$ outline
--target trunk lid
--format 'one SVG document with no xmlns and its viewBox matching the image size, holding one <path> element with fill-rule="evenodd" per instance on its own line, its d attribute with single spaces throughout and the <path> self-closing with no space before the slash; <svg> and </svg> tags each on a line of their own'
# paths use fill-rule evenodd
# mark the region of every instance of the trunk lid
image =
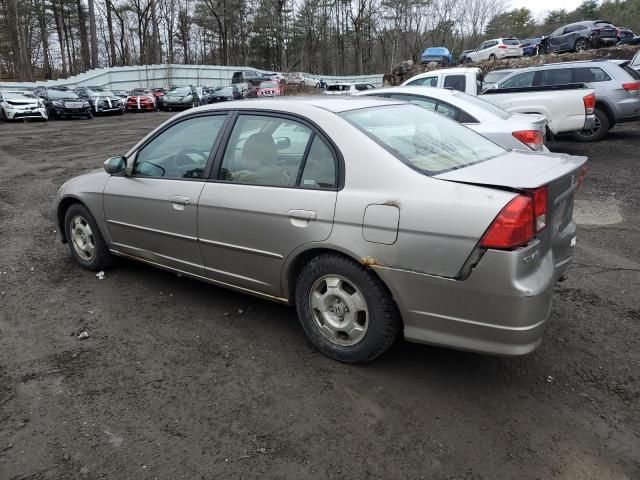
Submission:
<svg viewBox="0 0 640 480">
<path fill-rule="evenodd" d="M 578 185 L 581 169 L 587 161 L 587 157 L 555 153 L 533 153 L 513 151 L 507 154 L 483 162 L 434 176 L 438 179 L 520 192 L 529 191 L 543 186 L 547 187 L 548 197 L 546 227 L 535 235 L 541 242 L 541 254 L 553 247 L 556 260 L 560 261 L 565 254 L 559 254 L 567 251 L 568 244 L 572 239 L 567 236 L 572 219 L 574 195 Z"/>
</svg>

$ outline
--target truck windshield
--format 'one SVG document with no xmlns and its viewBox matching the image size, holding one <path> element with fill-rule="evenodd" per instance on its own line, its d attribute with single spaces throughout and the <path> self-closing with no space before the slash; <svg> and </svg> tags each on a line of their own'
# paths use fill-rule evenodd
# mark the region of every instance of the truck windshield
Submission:
<svg viewBox="0 0 640 480">
<path fill-rule="evenodd" d="M 339 113 L 341 116 L 403 162 L 427 175 L 435 175 L 485 161 L 503 154 L 506 150 L 482 136 L 450 119 L 415 105 L 408 104 L 366 108 Z"/>
</svg>

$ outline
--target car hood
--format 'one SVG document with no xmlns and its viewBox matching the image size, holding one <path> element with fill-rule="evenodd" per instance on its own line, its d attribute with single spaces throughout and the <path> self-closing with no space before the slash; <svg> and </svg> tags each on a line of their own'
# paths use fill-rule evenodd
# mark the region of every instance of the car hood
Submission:
<svg viewBox="0 0 640 480">
<path fill-rule="evenodd" d="M 542 153 L 532 152 L 522 152 L 514 150 L 498 157 L 462 168 L 434 176 L 439 179 L 471 184 L 518 189 L 531 189 L 545 185 L 576 170 L 587 162 L 587 157 L 547 152 Z"/>
<path fill-rule="evenodd" d="M 2 101 L 13 105 L 38 105 L 39 101 L 41 100 L 33 99 L 6 99 Z"/>
</svg>

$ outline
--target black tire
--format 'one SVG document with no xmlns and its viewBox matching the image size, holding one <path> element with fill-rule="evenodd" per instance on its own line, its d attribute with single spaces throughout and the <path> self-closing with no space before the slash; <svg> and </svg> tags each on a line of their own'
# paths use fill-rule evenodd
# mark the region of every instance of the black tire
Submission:
<svg viewBox="0 0 640 480">
<path fill-rule="evenodd" d="M 572 134 L 572 139 L 582 142 L 592 142 L 599 141 L 605 137 L 611 128 L 611 123 L 606 113 L 599 108 L 596 108 L 594 113 L 596 118 L 596 127 L 591 130 L 583 130 Z"/>
<path fill-rule="evenodd" d="M 590 49 L 589 48 L 589 44 L 587 40 L 585 39 L 579 39 L 575 42 L 574 47 L 574 52 L 578 52 Z"/>
<path fill-rule="evenodd" d="M 492 53 L 489 57 L 489 61 L 491 62 L 495 62 L 497 59 L 497 57 L 493 54 Z"/>
<path fill-rule="evenodd" d="M 295 299 L 298 317 L 306 334 L 316 348 L 329 357 L 342 362 L 354 364 L 367 363 L 382 354 L 391 346 L 401 333 L 402 324 L 398 310 L 390 292 L 373 271 L 341 255 L 328 253 L 316 257 L 304 266 L 297 279 Z M 322 334 L 311 308 L 311 293 L 314 285 L 327 275 L 340 276 L 355 288 L 364 300 L 367 312 L 365 317 L 366 330 L 363 337 L 353 345 L 344 346 L 334 342 Z"/>
<path fill-rule="evenodd" d="M 92 120 L 94 118 L 94 114 L 92 112 L 88 112 L 86 115 L 86 117 L 88 120 Z"/>
<path fill-rule="evenodd" d="M 86 207 L 79 203 L 74 203 L 69 207 L 65 213 L 64 222 L 64 232 L 71 255 L 75 262 L 83 268 L 93 271 L 97 271 L 105 269 L 113 265 L 114 259 L 109 250 L 96 223 L 94 218 Z M 91 258 L 87 258 L 80 255 L 75 249 L 71 230 L 72 222 L 76 217 L 80 217 L 87 223 L 91 230 L 91 237 L 94 248 L 94 253 Z"/>
</svg>

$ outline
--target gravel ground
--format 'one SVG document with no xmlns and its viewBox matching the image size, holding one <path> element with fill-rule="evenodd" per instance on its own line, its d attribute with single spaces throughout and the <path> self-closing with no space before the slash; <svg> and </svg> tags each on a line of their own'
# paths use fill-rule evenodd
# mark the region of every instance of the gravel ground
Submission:
<svg viewBox="0 0 640 480">
<path fill-rule="evenodd" d="M 640 128 L 636 125 L 618 126 L 606 140 L 595 145 L 559 140 L 553 149 L 591 157 L 591 170 L 576 202 L 576 218 L 580 222 L 577 255 L 568 280 L 557 287 L 552 317 L 540 348 L 525 358 L 498 358 L 400 342 L 385 355 L 364 368 L 344 365 L 321 356 L 306 341 L 292 309 L 123 260 L 101 280 L 71 263 L 65 246 L 57 242 L 49 211 L 58 187 L 69 177 L 100 166 L 105 157 L 123 152 L 170 114 L 154 113 L 82 120 L 0 125 L 0 479 L 242 479 L 358 478 L 457 479 L 640 479 L 640 190 Z M 86 330 L 90 337 L 79 341 L 77 334 Z"/>
</svg>

